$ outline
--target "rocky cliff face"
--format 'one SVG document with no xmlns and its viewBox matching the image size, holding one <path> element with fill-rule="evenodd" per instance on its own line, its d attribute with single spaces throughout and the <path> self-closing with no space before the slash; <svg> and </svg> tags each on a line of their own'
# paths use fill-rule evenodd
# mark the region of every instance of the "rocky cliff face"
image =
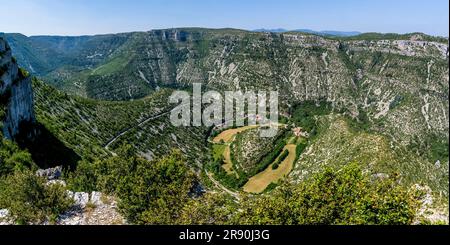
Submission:
<svg viewBox="0 0 450 245">
<path fill-rule="evenodd" d="M 391 39 L 384 37 L 377 39 L 336 39 L 298 33 L 275 34 L 271 33 L 257 33 L 229 30 L 186 29 L 188 30 L 165 30 L 134 34 L 132 38 L 110 56 L 111 61 L 107 62 L 87 78 L 79 80 L 95 98 L 109 99 L 118 97 L 119 91 L 123 94 L 129 93 L 130 99 L 141 84 L 157 87 L 172 86 L 190 86 L 191 83 L 200 82 L 209 89 L 222 90 L 278 90 L 284 107 L 288 107 L 300 101 L 326 101 L 332 103 L 335 111 L 343 111 L 355 118 L 367 117 L 368 121 L 378 125 L 381 131 L 399 140 L 402 145 L 422 144 L 425 138 L 437 135 L 443 138 L 448 138 L 448 90 L 449 86 L 448 73 L 448 44 L 421 34 L 410 35 Z M 118 74 L 124 74 L 121 70 L 127 70 L 134 83 L 129 83 L 111 74 L 113 69 L 117 69 L 116 60 L 124 61 L 126 69 L 118 69 Z M 122 82 L 120 89 L 111 90 L 109 84 L 116 84 L 118 80 Z"/>
<path fill-rule="evenodd" d="M 449 53 L 448 40 L 419 34 L 397 35 L 379 35 L 371 34 L 348 38 L 330 38 L 294 32 L 290 33 L 258 33 L 227 29 L 217 30 L 194 28 L 186 28 L 111 35 L 104 35 L 70 39 L 59 37 L 20 38 L 6 35 L 20 59 L 21 65 L 42 76 L 43 80 L 66 92 L 103 100 L 127 100 L 145 97 L 159 88 L 170 87 L 188 87 L 195 82 L 203 83 L 205 89 L 226 90 L 278 90 L 284 111 L 299 101 L 326 101 L 331 103 L 334 111 L 341 112 L 359 120 L 363 119 L 375 125 L 378 130 L 396 139 L 398 143 L 407 146 L 429 147 L 437 139 L 448 143 L 449 98 L 448 61 Z M 51 69 L 38 70 L 38 62 L 30 62 L 37 57 L 58 61 Z M 28 43 L 33 44 L 32 48 L 23 49 Z M 40 51 L 45 50 L 44 57 Z"/>
<path fill-rule="evenodd" d="M 3 123 L 3 129 L 2 129 L 4 137 L 12 139 L 19 134 L 20 127 L 26 123 L 31 123 L 35 121 L 35 118 L 33 108 L 33 96 L 31 84 L 31 78 L 27 73 L 27 72 L 19 68 L 16 61 L 12 56 L 10 48 L 6 41 L 0 38 L 0 94 L 2 98 L 2 105 L 5 109 L 5 113 Z"/>
</svg>

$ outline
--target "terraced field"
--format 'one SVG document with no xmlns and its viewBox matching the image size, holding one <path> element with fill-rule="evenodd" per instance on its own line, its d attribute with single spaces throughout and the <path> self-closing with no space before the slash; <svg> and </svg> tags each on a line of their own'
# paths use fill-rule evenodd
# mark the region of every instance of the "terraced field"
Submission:
<svg viewBox="0 0 450 245">
<path fill-rule="evenodd" d="M 300 137 L 293 137 L 286 140 L 286 144 L 283 148 L 282 152 L 287 151 L 288 155 L 284 158 L 279 160 L 282 154 L 277 155 L 273 162 L 272 162 L 262 171 L 254 175 L 247 176 L 248 179 L 242 187 L 243 191 L 250 193 L 261 193 L 272 183 L 278 183 L 279 180 L 287 176 L 292 170 L 297 154 L 296 155 L 297 142 L 301 142 Z M 233 162 L 236 156 L 232 157 L 233 152 L 231 149 L 231 145 L 235 143 L 236 137 L 239 133 L 243 133 L 256 128 L 259 126 L 246 126 L 244 127 L 236 128 L 223 131 L 212 140 L 213 144 L 213 159 L 216 161 L 222 158 L 223 162 L 221 166 L 225 171 L 227 175 L 235 175 L 238 180 L 239 176 L 238 172 L 233 169 Z M 277 167 L 273 167 L 274 163 L 279 164 Z M 248 142 L 252 144 L 258 142 Z"/>
<path fill-rule="evenodd" d="M 232 168 L 233 166 L 231 159 L 231 154 L 230 145 L 233 141 L 236 135 L 237 134 L 253 128 L 256 128 L 258 126 L 244 126 L 246 127 L 241 127 L 239 128 L 226 130 L 221 133 L 213 139 L 213 142 L 217 144 L 215 146 L 216 150 L 215 152 L 219 151 L 222 153 L 224 164 L 222 166 L 228 174 L 235 174 L 235 173 Z M 236 176 L 238 177 L 237 173 Z M 225 147 L 220 147 L 223 146 Z"/>
<path fill-rule="evenodd" d="M 225 143 L 230 143 L 232 142 L 235 135 L 246 130 L 258 127 L 259 126 L 246 126 L 242 127 L 233 129 L 226 130 L 221 133 L 213 139 L 213 142 L 216 143 L 221 143 L 223 139 L 224 144 Z"/>
<path fill-rule="evenodd" d="M 296 156 L 296 144 L 287 144 L 284 149 L 289 151 L 289 155 L 281 163 L 278 168 L 274 169 L 272 167 L 273 163 L 269 166 L 263 171 L 249 179 L 249 181 L 244 185 L 243 190 L 249 193 L 260 193 L 264 191 L 271 183 L 277 183 L 281 179 L 285 177 L 290 173 L 293 168 L 293 166 Z"/>
</svg>

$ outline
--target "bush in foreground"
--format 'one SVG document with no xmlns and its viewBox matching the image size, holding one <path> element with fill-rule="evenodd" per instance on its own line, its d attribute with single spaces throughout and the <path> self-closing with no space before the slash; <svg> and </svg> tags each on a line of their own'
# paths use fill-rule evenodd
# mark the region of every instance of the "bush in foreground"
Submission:
<svg viewBox="0 0 450 245">
<path fill-rule="evenodd" d="M 285 185 L 275 190 L 271 194 L 255 198 L 247 197 L 241 204 L 242 212 L 238 212 L 232 223 L 247 224 L 376 224 L 380 225 L 397 224 L 411 224 L 414 218 L 417 203 L 415 194 L 400 186 L 395 179 L 379 180 L 371 180 L 369 176 L 364 175 L 357 164 L 350 164 L 339 170 L 329 168 L 297 186 Z"/>
<path fill-rule="evenodd" d="M 51 223 L 55 222 L 59 214 L 63 213 L 65 211 L 73 204 L 73 200 L 69 198 L 66 192 L 66 188 L 58 184 L 54 184 L 48 185 L 44 179 L 35 175 L 33 171 L 27 170 L 16 171 L 12 174 L 0 179 L 0 207 L 8 209 L 11 217 L 16 223 L 20 224 L 41 223 L 47 221 Z"/>
</svg>

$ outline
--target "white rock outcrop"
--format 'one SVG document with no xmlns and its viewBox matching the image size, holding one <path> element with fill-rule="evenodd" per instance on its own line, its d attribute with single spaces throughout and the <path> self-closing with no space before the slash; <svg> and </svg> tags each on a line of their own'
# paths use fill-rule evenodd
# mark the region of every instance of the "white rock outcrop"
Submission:
<svg viewBox="0 0 450 245">
<path fill-rule="evenodd" d="M 79 206 L 81 208 L 85 208 L 87 205 L 89 201 L 89 193 L 81 192 L 75 192 L 73 198 L 75 202 L 75 206 Z"/>
<path fill-rule="evenodd" d="M 9 210 L 7 209 L 0 209 L 0 225 L 9 225 L 13 224 L 10 219 L 9 216 Z"/>
<path fill-rule="evenodd" d="M 62 166 L 57 166 L 57 167 L 45 169 L 40 169 L 36 171 L 36 174 L 37 176 L 46 178 L 48 180 L 55 180 L 60 178 L 62 174 Z"/>
</svg>

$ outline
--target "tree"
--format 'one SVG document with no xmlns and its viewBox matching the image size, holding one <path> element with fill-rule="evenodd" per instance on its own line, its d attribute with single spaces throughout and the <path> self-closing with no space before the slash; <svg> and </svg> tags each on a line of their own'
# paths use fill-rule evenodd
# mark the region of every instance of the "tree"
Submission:
<svg viewBox="0 0 450 245">
<path fill-rule="evenodd" d="M 185 163 L 185 160 L 179 151 L 174 151 L 167 156 L 154 161 L 148 161 L 142 158 L 134 156 L 133 154 L 123 153 L 119 157 L 115 157 L 105 161 L 103 164 L 104 171 L 99 179 L 99 185 L 117 195 L 119 199 L 119 207 L 129 221 L 133 223 L 142 224 L 172 224 L 176 222 L 183 207 L 190 199 L 189 194 L 196 179 L 194 174 Z"/>
<path fill-rule="evenodd" d="M 225 194 L 209 194 L 209 193 L 198 199 L 190 199 L 187 203 L 183 208 L 180 215 L 179 219 L 177 222 L 178 224 L 189 225 L 200 225 L 223 224 L 229 224 L 230 218 L 236 211 L 236 205 L 230 197 Z"/>
</svg>

